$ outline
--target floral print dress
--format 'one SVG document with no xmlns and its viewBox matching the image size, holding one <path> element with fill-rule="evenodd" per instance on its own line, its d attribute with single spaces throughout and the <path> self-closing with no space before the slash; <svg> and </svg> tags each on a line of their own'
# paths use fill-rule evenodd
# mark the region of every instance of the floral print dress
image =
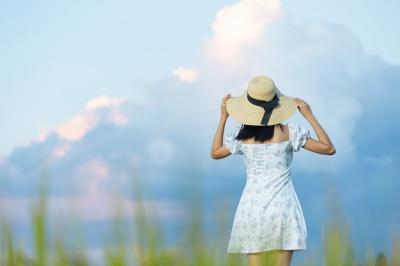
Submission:
<svg viewBox="0 0 400 266">
<path fill-rule="evenodd" d="M 286 124 L 289 130 L 289 140 L 274 143 L 252 144 L 245 144 L 235 138 L 240 131 L 240 127 L 224 137 L 223 145 L 229 149 L 232 154 L 244 155 L 244 160 L 247 170 L 247 176 L 246 183 L 236 210 L 227 249 L 227 253 L 250 253 L 266 251 L 275 249 L 292 250 L 306 250 L 307 231 L 302 209 L 294 188 L 292 181 L 290 165 L 293 157 L 293 152 L 298 152 L 310 136 L 310 130 L 290 122 Z"/>
</svg>

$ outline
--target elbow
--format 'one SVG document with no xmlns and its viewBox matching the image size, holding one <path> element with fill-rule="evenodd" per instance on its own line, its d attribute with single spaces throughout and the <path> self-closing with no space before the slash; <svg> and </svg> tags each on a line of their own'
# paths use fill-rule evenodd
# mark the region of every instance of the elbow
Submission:
<svg viewBox="0 0 400 266">
<path fill-rule="evenodd" d="M 327 153 L 325 154 L 330 155 L 334 155 L 336 152 L 336 150 L 334 146 L 331 146 L 327 151 Z"/>
<path fill-rule="evenodd" d="M 211 152 L 210 157 L 215 160 L 219 159 L 219 157 L 213 152 Z"/>
</svg>

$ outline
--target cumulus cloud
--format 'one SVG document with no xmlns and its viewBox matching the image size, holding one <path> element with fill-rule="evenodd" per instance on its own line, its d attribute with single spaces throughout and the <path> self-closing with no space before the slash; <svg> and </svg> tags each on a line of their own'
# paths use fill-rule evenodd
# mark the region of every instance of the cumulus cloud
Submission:
<svg viewBox="0 0 400 266">
<path fill-rule="evenodd" d="M 284 10 L 280 1 L 239 1 L 220 10 L 212 23 L 213 35 L 206 39 L 202 50 L 204 55 L 198 64 L 202 76 L 199 81 L 202 85 L 203 98 L 208 98 L 209 104 L 216 107 L 224 95 L 230 92 L 232 96 L 240 96 L 246 88 L 249 79 L 256 75 L 270 75 L 282 92 L 289 96 L 302 98 L 310 104 L 316 116 L 330 136 L 338 151 L 336 155 L 328 160 L 324 157 L 307 154 L 298 157 L 300 161 L 299 167 L 304 166 L 305 171 L 337 171 L 349 162 L 357 159 L 354 138 L 358 123 L 368 106 L 377 98 L 363 98 L 362 94 L 369 93 L 377 89 L 371 85 L 359 84 L 360 80 L 370 78 L 368 67 L 382 69 L 372 57 L 366 54 L 358 38 L 344 26 L 316 19 L 303 24 L 294 24 Z M 296 114 L 290 119 L 313 130 L 300 115 Z M 206 108 L 207 117 L 217 117 L 217 108 Z M 313 168 L 307 167 L 305 162 L 312 159 L 317 162 Z"/>
<path fill-rule="evenodd" d="M 126 98 L 114 98 L 107 96 L 103 95 L 92 99 L 85 105 L 85 110 L 71 118 L 67 122 L 60 125 L 55 130 L 59 136 L 68 140 L 76 140 L 80 139 L 92 128 L 97 125 L 99 121 L 102 117 L 100 112 L 97 111 L 100 109 L 106 107 L 111 110 L 107 115 L 106 120 L 116 124 L 128 124 L 128 117 L 122 112 L 120 108 L 127 100 Z"/>
<path fill-rule="evenodd" d="M 258 42 L 263 32 L 268 25 L 275 20 L 279 19 L 282 15 L 282 8 L 280 0 L 265 1 L 243 0 L 225 7 L 218 11 L 214 20 L 211 26 L 213 32 L 213 36 L 205 41 L 204 47 L 209 54 L 218 60 L 227 63 L 231 63 L 235 61 L 240 64 L 244 58 L 244 49 Z"/>
<path fill-rule="evenodd" d="M 78 114 L 65 123 L 59 126 L 56 130 L 59 136 L 69 140 L 77 140 L 83 137 L 87 131 L 95 126 L 97 122 L 97 117 L 94 113 L 88 112 L 84 114 Z"/>
</svg>

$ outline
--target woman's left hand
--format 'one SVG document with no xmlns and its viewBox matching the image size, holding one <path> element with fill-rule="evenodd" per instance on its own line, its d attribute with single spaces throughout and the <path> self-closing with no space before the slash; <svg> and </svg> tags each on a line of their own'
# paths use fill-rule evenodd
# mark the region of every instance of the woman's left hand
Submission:
<svg viewBox="0 0 400 266">
<path fill-rule="evenodd" d="M 228 100 L 231 96 L 231 94 L 227 94 L 227 95 L 223 97 L 221 105 L 221 117 L 222 117 L 226 118 L 230 116 L 229 115 L 226 108 L 226 104 L 227 98 Z"/>
</svg>

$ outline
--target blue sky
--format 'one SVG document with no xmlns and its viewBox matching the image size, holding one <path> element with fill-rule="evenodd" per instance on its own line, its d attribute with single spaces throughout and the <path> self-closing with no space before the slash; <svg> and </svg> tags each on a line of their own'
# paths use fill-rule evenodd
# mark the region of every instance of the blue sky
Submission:
<svg viewBox="0 0 400 266">
<path fill-rule="evenodd" d="M 399 132 L 397 99 L 400 82 L 400 53 L 398 49 L 400 37 L 395 28 L 400 22 L 395 12 L 400 6 L 398 2 L 358 1 L 246 1 L 161 2 L 156 9 L 152 3 L 122 1 L 107 2 L 89 1 L 77 3 L 51 1 L 38 3 L 0 2 L 1 59 L 0 94 L 3 100 L 0 114 L 2 137 L 0 144 L 0 202 L 7 206 L 10 219 L 18 221 L 24 229 L 27 222 L 26 205 L 35 194 L 35 186 L 42 166 L 47 166 L 54 178 L 51 184 L 53 212 L 62 206 L 67 209 L 81 201 L 85 221 L 89 224 L 110 221 L 108 210 L 97 207 L 116 197 L 127 209 L 135 204 L 127 197 L 132 166 L 136 166 L 149 190 L 146 199 L 150 207 L 159 207 L 166 222 L 177 222 L 184 214 L 183 203 L 189 196 L 187 189 L 195 181 L 201 182 L 205 192 L 209 222 L 213 223 L 213 208 L 223 188 L 232 214 L 244 184 L 244 166 L 240 157 L 233 156 L 221 161 L 212 161 L 209 156 L 212 138 L 218 121 L 219 104 L 224 94 L 240 95 L 251 77 L 258 74 L 267 74 L 273 77 L 279 88 L 288 95 L 302 98 L 309 102 L 318 118 L 331 137 L 337 149 L 334 158 L 303 152 L 296 154 L 293 165 L 295 173 L 294 182 L 304 209 L 310 235 L 310 253 L 318 248 L 321 228 L 327 217 L 324 195 L 336 192 L 353 225 L 353 236 L 361 250 L 368 243 L 375 243 L 377 249 L 389 250 L 389 233 L 399 229 L 398 194 L 400 182 L 397 175 L 400 143 L 396 138 Z M 310 127 L 297 113 L 291 120 Z M 226 131 L 230 131 L 237 123 L 229 119 Z M 381 226 L 384 232 L 371 232 L 370 227 Z M 90 242 L 95 243 L 95 234 L 91 230 Z"/>
<path fill-rule="evenodd" d="M 141 93 L 137 86 L 145 82 L 154 80 L 170 75 L 172 70 L 181 65 L 190 65 L 197 55 L 201 41 L 211 33 L 210 25 L 217 11 L 233 1 L 183 2 L 179 1 L 159 2 L 160 7 L 155 9 L 151 2 L 126 1 L 110 2 L 87 1 L 76 3 L 58 1 L 28 2 L 2 1 L 0 5 L 1 58 L 3 63 L 1 69 L 3 74 L 0 83 L 2 99 L 8 99 L 1 105 L 1 116 L 3 137 L 0 146 L 0 154 L 4 155 L 8 153 L 17 145 L 27 142 L 38 134 L 42 128 L 51 128 L 64 121 L 82 107 L 85 102 L 101 93 L 108 93 L 112 95 L 133 95 Z M 400 9 L 398 1 L 385 1 L 385 5 L 378 1 L 314 1 L 283 1 L 284 6 L 294 23 L 303 23 L 312 19 L 321 19 L 343 25 L 354 33 L 359 39 L 367 52 L 381 57 L 389 63 L 400 64 L 400 53 L 397 48 L 400 44 L 400 36 L 393 27 L 400 24 L 396 11 Z"/>
</svg>

